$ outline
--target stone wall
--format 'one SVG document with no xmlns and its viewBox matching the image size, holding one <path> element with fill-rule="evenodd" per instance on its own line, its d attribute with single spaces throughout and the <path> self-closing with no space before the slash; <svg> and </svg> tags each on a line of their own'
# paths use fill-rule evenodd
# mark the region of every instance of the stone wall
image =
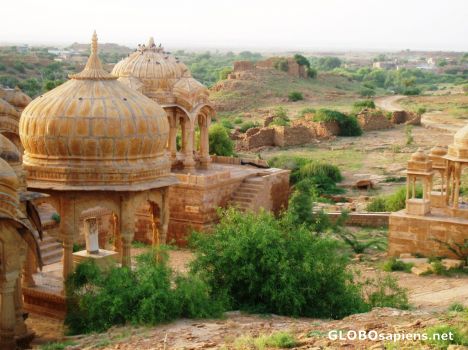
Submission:
<svg viewBox="0 0 468 350">
<path fill-rule="evenodd" d="M 387 118 L 382 111 L 374 110 L 368 110 L 366 109 L 362 111 L 357 115 L 357 120 L 363 131 L 367 131 L 378 130 L 392 128 L 393 124 Z"/>
<path fill-rule="evenodd" d="M 236 134 L 235 138 L 237 141 L 236 148 L 239 150 L 248 150 L 257 149 L 263 147 L 269 147 L 276 146 L 283 147 L 301 145 L 310 143 L 315 139 L 321 139 L 333 137 L 339 134 L 340 130 L 339 126 L 337 122 L 315 122 L 304 120 L 297 120 L 292 122 L 290 126 L 274 126 L 259 128 L 254 128 L 250 129 L 244 134 Z"/>
<path fill-rule="evenodd" d="M 365 227 L 386 227 L 389 225 L 389 221 L 390 213 L 349 213 L 346 222 L 347 225 Z M 331 212 L 327 214 L 332 221 L 337 220 L 341 216 L 341 212 Z"/>
<path fill-rule="evenodd" d="M 390 120 L 393 124 L 404 124 L 417 125 L 421 125 L 421 115 L 420 115 L 416 113 L 402 110 L 403 111 L 394 111 Z"/>
<path fill-rule="evenodd" d="M 442 256 L 457 258 L 457 256 L 443 245 L 436 241 L 448 242 L 452 241 L 463 245 L 468 236 L 468 220 L 459 218 L 454 218 L 438 215 L 438 211 L 433 208 L 433 214 L 429 216 L 420 216 L 408 215 L 404 210 L 391 214 L 389 221 L 389 247 L 388 252 L 390 256 L 398 256 L 403 253 L 420 254 L 427 257 Z"/>
</svg>

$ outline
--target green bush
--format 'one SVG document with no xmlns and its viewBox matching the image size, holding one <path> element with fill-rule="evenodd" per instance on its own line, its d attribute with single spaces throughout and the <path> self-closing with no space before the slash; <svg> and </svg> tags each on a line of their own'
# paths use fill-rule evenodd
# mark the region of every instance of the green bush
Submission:
<svg viewBox="0 0 468 350">
<path fill-rule="evenodd" d="M 298 116 L 299 118 L 303 118 L 306 114 L 311 114 L 315 113 L 316 110 L 315 109 L 310 107 L 306 107 L 299 111 Z"/>
<path fill-rule="evenodd" d="M 338 123 L 340 127 L 340 136 L 358 136 L 362 135 L 362 130 L 359 125 L 355 116 L 347 116 L 341 112 L 327 109 L 319 109 L 315 114 L 313 120 L 317 122 L 330 122 L 334 121 Z"/>
<path fill-rule="evenodd" d="M 414 265 L 410 263 L 406 263 L 393 257 L 389 259 L 382 264 L 382 270 L 388 272 L 398 271 L 411 272 L 411 269 Z"/>
<path fill-rule="evenodd" d="M 218 75 L 218 80 L 226 80 L 229 74 L 232 73 L 233 70 L 232 67 L 223 67 L 223 68 L 219 70 Z"/>
<path fill-rule="evenodd" d="M 314 68 L 311 67 L 307 68 L 307 76 L 312 79 L 315 79 L 317 76 L 317 70 Z"/>
<path fill-rule="evenodd" d="M 359 91 L 359 94 L 363 97 L 371 97 L 376 95 L 375 90 L 371 89 L 372 88 L 365 87 Z"/>
<path fill-rule="evenodd" d="M 259 125 L 259 123 L 258 122 L 250 121 L 244 121 L 240 126 L 239 130 L 244 133 L 248 130 L 252 128 L 258 127 Z"/>
<path fill-rule="evenodd" d="M 434 346 L 438 349 L 447 349 L 449 345 L 461 345 L 465 346 L 468 345 L 468 334 L 466 330 L 463 331 L 456 327 L 449 325 L 436 325 L 425 330 L 429 339 L 426 342 L 429 344 Z M 445 334 L 449 335 L 451 333 L 453 338 L 444 340 L 439 338 L 440 335 Z"/>
<path fill-rule="evenodd" d="M 213 124 L 209 130 L 209 144 L 210 154 L 213 154 L 221 156 L 232 156 L 234 153 L 234 147 L 233 142 L 230 138 L 227 131 L 222 125 L 218 124 Z"/>
<path fill-rule="evenodd" d="M 243 120 L 241 117 L 236 117 L 234 120 L 234 124 L 242 124 Z"/>
<path fill-rule="evenodd" d="M 290 180 L 292 184 L 294 184 L 301 180 L 300 170 L 302 166 L 311 161 L 312 160 L 300 157 L 293 157 L 285 155 L 280 156 L 276 156 L 272 158 L 268 161 L 269 165 L 272 167 L 291 170 Z"/>
<path fill-rule="evenodd" d="M 456 302 L 454 303 L 453 303 L 449 306 L 448 311 L 457 312 L 462 312 L 466 309 L 465 308 L 461 303 Z"/>
<path fill-rule="evenodd" d="M 401 309 L 409 309 L 410 306 L 408 301 L 407 290 L 399 286 L 397 280 L 388 273 L 384 276 L 378 275 L 376 279 L 367 280 L 365 284 L 366 295 L 367 293 L 366 299 L 371 308 L 378 307 L 391 307 Z"/>
<path fill-rule="evenodd" d="M 223 118 L 222 120 L 221 118 L 221 122 L 220 120 L 222 126 L 227 129 L 233 129 L 234 127 L 233 123 L 228 119 L 227 118 Z"/>
<path fill-rule="evenodd" d="M 268 125 L 273 126 L 288 126 L 290 125 L 290 121 L 289 118 L 285 118 L 275 117 L 271 123 Z"/>
<path fill-rule="evenodd" d="M 299 176 L 301 180 L 308 179 L 315 185 L 317 189 L 319 194 L 331 194 L 342 193 L 342 190 L 337 188 L 335 183 L 341 182 L 343 178 L 339 169 L 339 168 L 331 164 L 319 161 L 309 161 L 300 168 L 299 172 Z"/>
<path fill-rule="evenodd" d="M 219 299 L 213 299 L 209 287 L 195 276 L 184 277 L 180 276 L 176 277 L 173 285 L 174 276 L 167 264 L 167 256 L 162 252 L 158 252 L 159 260 L 155 259 L 155 255 L 151 253 L 145 254 L 137 257 L 137 267 L 133 269 L 115 267 L 105 272 L 100 271 L 96 265 L 91 262 L 80 264 L 66 282 L 67 304 L 67 314 L 65 322 L 69 330 L 72 334 L 104 331 L 114 325 L 122 325 L 128 323 L 153 325 L 158 323 L 165 322 L 181 317 L 197 318 L 210 317 L 219 317 L 224 310 L 224 302 Z"/>
<path fill-rule="evenodd" d="M 308 59 L 302 55 L 298 54 L 295 54 L 294 57 L 295 61 L 300 65 L 307 66 L 305 67 L 310 67 L 310 63 Z"/>
<path fill-rule="evenodd" d="M 380 212 L 384 211 L 393 212 L 401 210 L 406 207 L 406 186 L 402 186 L 393 193 L 393 194 L 385 196 L 373 198 L 371 202 L 367 206 L 367 211 L 372 212 Z M 422 198 L 422 187 L 417 185 L 416 190 L 416 198 Z"/>
<path fill-rule="evenodd" d="M 301 92 L 293 91 L 288 94 L 288 99 L 293 102 L 294 102 L 305 99 L 304 98 L 303 95 Z"/>
<path fill-rule="evenodd" d="M 288 60 L 284 58 L 279 58 L 274 64 L 274 68 L 281 71 L 286 72 L 288 71 L 289 67 Z"/>
<path fill-rule="evenodd" d="M 364 311 L 368 309 L 361 296 L 359 285 L 353 283 L 352 277 L 346 268 L 347 260 L 338 250 L 337 241 L 313 235 L 303 226 L 292 226 L 287 215 L 278 220 L 268 213 L 264 212 L 256 214 L 250 212 L 244 213 L 231 209 L 221 214 L 220 221 L 211 234 L 194 234 L 192 242 L 197 249 L 192 271 L 201 276 L 214 292 L 229 296 L 231 308 L 257 312 L 296 316 L 340 318 L 353 313 Z"/>
<path fill-rule="evenodd" d="M 355 112 L 359 112 L 363 109 L 374 109 L 376 108 L 375 104 L 373 100 L 360 100 L 362 101 L 357 101 L 353 103 L 353 111 Z"/>
</svg>

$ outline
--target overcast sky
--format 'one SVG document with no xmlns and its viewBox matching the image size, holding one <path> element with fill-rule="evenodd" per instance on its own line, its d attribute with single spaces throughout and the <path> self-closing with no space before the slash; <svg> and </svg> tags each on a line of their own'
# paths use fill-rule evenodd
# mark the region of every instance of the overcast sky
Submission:
<svg viewBox="0 0 468 350">
<path fill-rule="evenodd" d="M 0 24 L 0 42 L 29 43 L 56 43 L 89 42 L 93 30 L 96 29 L 101 42 L 114 42 L 131 46 L 145 42 L 150 35 L 167 48 L 211 48 L 305 50 L 322 49 L 356 49 L 385 50 L 414 49 L 468 51 L 468 0 L 233 0 L 72 0 L 6 0 L 1 3 L 2 13 Z"/>
</svg>

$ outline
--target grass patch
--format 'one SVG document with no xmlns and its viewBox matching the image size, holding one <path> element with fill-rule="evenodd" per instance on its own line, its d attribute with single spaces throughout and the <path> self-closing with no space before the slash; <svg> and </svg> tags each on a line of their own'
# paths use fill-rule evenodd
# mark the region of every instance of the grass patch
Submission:
<svg viewBox="0 0 468 350">
<path fill-rule="evenodd" d="M 437 349 L 441 349 L 443 350 L 447 349 L 449 345 L 461 345 L 465 346 L 468 345 L 468 335 L 466 330 L 462 330 L 456 327 L 449 325 L 439 325 L 425 329 L 429 339 L 425 343 L 432 345 Z M 448 339 L 444 337 L 447 335 Z"/>
<path fill-rule="evenodd" d="M 415 265 L 411 263 L 406 263 L 402 261 L 395 258 L 391 258 L 382 263 L 381 268 L 384 271 L 388 272 L 401 271 L 405 272 L 410 273 L 412 268 Z"/>
<path fill-rule="evenodd" d="M 263 350 L 271 348 L 282 349 L 292 348 L 297 345 L 297 341 L 293 335 L 287 332 L 279 332 L 269 335 L 261 335 L 257 337 L 245 336 L 238 338 L 234 343 L 234 349 L 239 350 Z"/>
<path fill-rule="evenodd" d="M 76 345 L 76 343 L 72 341 L 65 341 L 63 342 L 54 342 L 45 344 L 40 347 L 41 350 L 63 350 L 70 346 L 72 346 Z"/>
</svg>

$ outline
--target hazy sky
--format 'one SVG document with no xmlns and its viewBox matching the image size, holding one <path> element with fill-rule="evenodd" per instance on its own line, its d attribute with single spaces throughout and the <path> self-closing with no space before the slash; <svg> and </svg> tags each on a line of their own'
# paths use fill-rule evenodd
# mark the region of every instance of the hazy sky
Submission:
<svg viewBox="0 0 468 350">
<path fill-rule="evenodd" d="M 2 17 L 0 21 L 0 42 L 55 43 L 89 42 L 93 29 L 97 30 L 100 41 L 132 45 L 145 42 L 150 35 L 167 48 L 207 48 L 286 49 L 367 49 L 380 50 L 417 49 L 468 51 L 468 0 L 287 0 L 164 0 L 81 0 L 77 1 L 57 0 L 2 0 Z"/>
</svg>

